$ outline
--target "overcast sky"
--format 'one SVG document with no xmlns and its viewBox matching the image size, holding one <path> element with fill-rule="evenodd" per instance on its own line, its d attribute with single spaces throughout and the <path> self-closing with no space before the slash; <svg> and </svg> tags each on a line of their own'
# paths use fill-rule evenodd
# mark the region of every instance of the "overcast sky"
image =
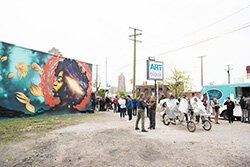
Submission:
<svg viewBox="0 0 250 167">
<path fill-rule="evenodd" d="M 212 82 L 216 84 L 227 83 L 226 65 L 232 65 L 231 78 L 231 82 L 240 81 L 242 77 L 246 77 L 246 66 L 250 64 L 250 0 L 88 0 L 0 0 L 0 41 L 6 42 L 29 48 L 46 52 L 53 47 L 60 49 L 64 57 L 72 58 L 93 64 L 93 78 L 95 78 L 95 65 L 99 64 L 99 78 L 104 84 L 105 80 L 105 58 L 107 58 L 108 69 L 107 73 L 108 83 L 113 86 L 117 86 L 118 80 L 118 75 L 121 73 L 125 74 L 127 90 L 132 90 L 132 85 L 129 81 L 133 76 L 133 42 L 129 40 L 129 35 L 134 32 L 128 27 L 134 27 L 142 30 L 142 35 L 138 38 L 143 42 L 137 44 L 137 84 L 141 84 L 146 78 L 146 60 L 150 55 L 160 61 L 164 61 L 165 67 L 165 77 L 169 76 L 172 68 L 185 71 L 191 76 L 195 91 L 200 89 L 200 60 L 198 56 L 207 55 L 204 59 L 204 84 L 208 84 Z"/>
</svg>

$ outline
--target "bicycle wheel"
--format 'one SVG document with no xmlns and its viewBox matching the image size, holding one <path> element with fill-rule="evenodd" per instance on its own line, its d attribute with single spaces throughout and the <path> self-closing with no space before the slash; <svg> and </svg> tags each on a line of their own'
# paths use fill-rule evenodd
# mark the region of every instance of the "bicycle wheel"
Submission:
<svg viewBox="0 0 250 167">
<path fill-rule="evenodd" d="M 187 124 L 187 128 L 189 132 L 194 132 L 196 130 L 196 126 L 194 122 L 192 121 L 188 121 Z"/>
<path fill-rule="evenodd" d="M 203 129 L 207 131 L 211 130 L 212 126 L 211 122 L 207 120 L 205 120 L 203 124 Z"/>
<path fill-rule="evenodd" d="M 170 124 L 170 120 L 168 116 L 165 114 L 163 117 L 163 121 L 164 125 L 168 126 Z"/>
</svg>

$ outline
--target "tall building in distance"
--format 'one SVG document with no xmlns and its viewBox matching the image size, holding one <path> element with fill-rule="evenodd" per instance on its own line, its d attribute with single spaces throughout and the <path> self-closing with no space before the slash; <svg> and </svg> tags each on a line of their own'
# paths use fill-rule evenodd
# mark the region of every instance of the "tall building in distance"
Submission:
<svg viewBox="0 0 250 167">
<path fill-rule="evenodd" d="M 122 91 L 126 92 L 125 78 L 125 77 L 122 72 L 118 77 L 118 91 Z"/>
</svg>

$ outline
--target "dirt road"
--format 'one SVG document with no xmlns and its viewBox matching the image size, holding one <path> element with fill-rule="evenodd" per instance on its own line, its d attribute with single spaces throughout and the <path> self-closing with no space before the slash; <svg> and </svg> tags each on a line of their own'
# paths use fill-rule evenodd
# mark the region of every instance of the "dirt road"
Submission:
<svg viewBox="0 0 250 167">
<path fill-rule="evenodd" d="M 126 119 L 120 120 L 119 115 L 114 113 L 106 113 L 101 117 L 94 117 L 92 120 L 82 124 L 67 127 L 48 132 L 44 137 L 33 138 L 21 142 L 0 146 L 0 166 L 19 166 L 23 167 L 36 166 L 76 166 L 74 167 L 85 166 L 89 167 L 102 166 L 136 167 L 139 166 L 147 167 L 155 166 L 159 167 L 174 166 L 229 166 L 250 166 L 250 124 L 245 124 L 238 122 L 230 125 L 225 121 L 221 121 L 221 124 L 217 125 L 213 124 L 212 130 L 208 132 L 203 130 L 200 126 L 194 133 L 189 133 L 185 127 L 171 126 L 167 127 L 161 123 L 158 115 L 157 118 L 157 128 L 146 133 L 134 130 L 135 116 L 132 122 L 128 122 Z M 146 125 L 149 124 L 147 119 Z"/>
</svg>

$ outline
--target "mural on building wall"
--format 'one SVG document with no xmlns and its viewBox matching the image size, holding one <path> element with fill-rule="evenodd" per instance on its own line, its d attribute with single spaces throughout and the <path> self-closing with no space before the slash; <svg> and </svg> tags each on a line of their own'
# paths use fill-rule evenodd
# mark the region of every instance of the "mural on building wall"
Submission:
<svg viewBox="0 0 250 167">
<path fill-rule="evenodd" d="M 68 112 L 85 111 L 91 107 L 90 101 L 90 97 L 92 89 L 92 65 L 90 64 L 45 53 L 25 48 L 2 42 L 0 42 L 0 59 L 1 57 L 0 66 L 0 116 L 19 116 L 46 113 Z"/>
</svg>

